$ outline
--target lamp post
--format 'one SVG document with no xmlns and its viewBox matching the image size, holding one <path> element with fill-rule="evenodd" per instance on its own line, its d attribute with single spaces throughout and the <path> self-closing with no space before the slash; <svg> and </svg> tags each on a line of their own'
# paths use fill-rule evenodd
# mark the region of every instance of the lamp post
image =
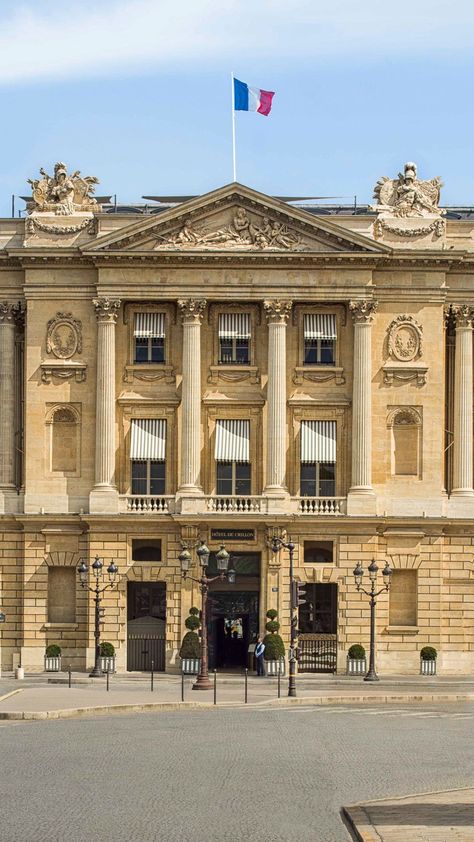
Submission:
<svg viewBox="0 0 474 842">
<path fill-rule="evenodd" d="M 227 572 L 228 580 L 231 584 L 235 582 L 235 570 L 227 571 L 230 557 L 223 544 L 216 555 L 217 568 L 219 572 L 217 576 L 207 577 L 206 572 L 209 562 L 210 550 L 202 540 L 196 550 L 202 574 L 199 578 L 188 575 L 192 557 L 187 546 L 184 542 L 183 548 L 178 557 L 181 565 L 182 579 L 188 578 L 199 585 L 202 597 L 201 618 L 202 629 L 201 634 L 201 649 L 200 670 L 192 689 L 197 690 L 207 690 L 212 689 L 213 685 L 209 679 L 208 668 L 207 605 L 209 584 L 218 579 L 224 580 Z"/>
<path fill-rule="evenodd" d="M 287 543 L 280 538 L 274 535 L 271 539 L 269 543 L 271 549 L 275 554 L 283 548 L 287 549 L 289 553 L 290 602 L 290 613 L 291 619 L 290 642 L 289 671 L 288 696 L 296 698 L 296 642 L 298 634 L 297 627 L 298 620 L 296 615 L 297 603 L 297 596 L 295 593 L 295 585 L 293 573 L 293 564 L 295 545 L 290 539 Z"/>
<path fill-rule="evenodd" d="M 370 599 L 370 609 L 371 613 L 370 622 L 370 652 L 369 669 L 363 681 L 379 681 L 375 668 L 375 613 L 377 598 L 384 591 L 388 592 L 390 587 L 392 571 L 387 560 L 382 572 L 383 582 L 383 587 L 376 591 L 377 576 L 379 568 L 374 558 L 368 568 L 370 583 L 370 592 L 362 587 L 362 579 L 364 571 L 359 561 L 353 572 L 357 591 L 366 594 Z"/>
<path fill-rule="evenodd" d="M 112 560 L 107 568 L 107 572 L 110 580 L 100 587 L 103 564 L 102 560 L 96 555 L 95 559 L 91 566 L 92 571 L 95 579 L 95 583 L 92 587 L 88 583 L 88 576 L 89 568 L 83 558 L 77 568 L 80 580 L 81 587 L 93 593 L 95 605 L 95 627 L 94 631 L 95 643 L 95 664 L 93 670 L 89 673 L 90 677 L 99 677 L 103 675 L 101 667 L 100 642 L 100 619 L 101 611 L 100 606 L 102 593 L 108 589 L 115 587 L 118 568 Z"/>
</svg>

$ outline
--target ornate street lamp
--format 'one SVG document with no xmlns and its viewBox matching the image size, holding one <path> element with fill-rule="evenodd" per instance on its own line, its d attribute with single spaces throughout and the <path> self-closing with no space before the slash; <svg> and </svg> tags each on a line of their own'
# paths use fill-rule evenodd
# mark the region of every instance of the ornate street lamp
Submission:
<svg viewBox="0 0 474 842">
<path fill-rule="evenodd" d="M 235 570 L 228 570 L 230 556 L 223 544 L 216 555 L 216 561 L 219 574 L 213 577 L 207 577 L 206 572 L 209 563 L 210 551 L 205 542 L 201 541 L 196 551 L 202 574 L 199 578 L 187 575 L 193 559 L 185 542 L 182 550 L 178 557 L 180 562 L 183 579 L 188 578 L 199 585 L 202 597 L 201 620 L 201 649 L 200 670 L 192 689 L 199 690 L 210 690 L 213 686 L 209 678 L 208 667 L 207 607 L 209 584 L 218 579 L 225 580 L 226 572 L 229 583 L 235 583 Z"/>
<path fill-rule="evenodd" d="M 370 592 L 362 587 L 362 583 L 364 571 L 359 561 L 353 571 L 354 578 L 357 591 L 366 594 L 370 599 L 370 609 L 371 613 L 370 622 L 370 652 L 369 669 L 364 679 L 366 681 L 378 681 L 379 679 L 375 669 L 375 613 L 377 598 L 384 591 L 388 592 L 390 587 L 392 571 L 387 560 L 382 572 L 383 582 L 383 587 L 376 592 L 376 587 L 377 577 L 379 568 L 374 558 L 368 567 L 370 583 Z"/>
<path fill-rule="evenodd" d="M 91 566 L 92 572 L 96 581 L 91 587 L 88 583 L 88 578 L 89 568 L 83 558 L 79 564 L 77 569 L 79 576 L 81 587 L 93 593 L 95 606 L 95 627 L 94 631 L 95 643 L 95 664 L 93 669 L 89 675 L 92 677 L 99 677 L 103 675 L 101 667 L 100 640 L 101 596 L 107 589 L 111 589 L 115 586 L 118 572 L 118 568 L 112 559 L 106 570 L 110 580 L 100 587 L 100 582 L 104 581 L 103 576 L 103 562 L 97 555 Z"/>
<path fill-rule="evenodd" d="M 287 543 L 275 535 L 273 535 L 268 545 L 275 554 L 283 548 L 287 549 L 289 553 L 290 602 L 291 625 L 290 638 L 289 669 L 288 697 L 296 697 L 296 651 L 298 632 L 297 626 L 298 620 L 296 613 L 297 609 L 297 597 L 293 572 L 293 564 L 295 545 L 290 539 Z"/>
</svg>

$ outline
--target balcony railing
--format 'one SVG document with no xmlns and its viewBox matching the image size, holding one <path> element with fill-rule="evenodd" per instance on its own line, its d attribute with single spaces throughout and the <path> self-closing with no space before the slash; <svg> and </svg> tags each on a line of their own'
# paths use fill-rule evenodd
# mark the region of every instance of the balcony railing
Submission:
<svg viewBox="0 0 474 842">
<path fill-rule="evenodd" d="M 159 496 L 151 495 L 124 495 L 121 499 L 121 510 L 129 512 L 137 512 L 163 514 L 169 513 L 172 509 L 175 498 L 174 495 Z"/>
<path fill-rule="evenodd" d="M 235 513 L 257 513 L 266 511 L 266 502 L 263 497 L 255 496 L 217 496 L 211 496 L 206 498 L 206 504 L 208 511 L 212 512 Z"/>
<path fill-rule="evenodd" d="M 302 497 L 298 499 L 298 511 L 304 515 L 338 515 L 345 514 L 346 506 L 346 497 Z"/>
</svg>

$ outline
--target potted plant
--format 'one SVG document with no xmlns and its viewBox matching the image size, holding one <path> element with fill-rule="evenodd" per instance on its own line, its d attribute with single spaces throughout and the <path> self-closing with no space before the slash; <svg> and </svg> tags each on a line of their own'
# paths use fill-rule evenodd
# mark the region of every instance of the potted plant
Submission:
<svg viewBox="0 0 474 842">
<path fill-rule="evenodd" d="M 188 630 L 183 638 L 179 653 L 181 660 L 181 669 L 184 674 L 199 674 L 201 654 L 201 641 L 197 631 L 201 627 L 201 622 L 199 616 L 199 609 L 192 607 L 189 612 L 189 616 L 185 619 L 185 625 Z"/>
<path fill-rule="evenodd" d="M 366 673 L 366 653 L 364 647 L 359 644 L 354 644 L 349 647 L 347 658 L 347 675 L 362 675 Z"/>
<path fill-rule="evenodd" d="M 271 608 L 266 615 L 268 619 L 265 627 L 267 632 L 263 640 L 265 647 L 264 656 L 266 672 L 267 675 L 284 675 L 285 669 L 285 649 L 283 639 L 278 633 L 280 628 L 280 624 L 277 620 L 277 611 Z"/>
<path fill-rule="evenodd" d="M 437 651 L 434 647 L 426 646 L 420 650 L 420 674 L 425 675 L 436 675 L 436 667 Z"/>
<path fill-rule="evenodd" d="M 60 671 L 61 667 L 61 647 L 56 644 L 51 644 L 46 647 L 44 662 L 45 671 L 50 672 L 56 672 Z"/>
<path fill-rule="evenodd" d="M 115 648 L 112 643 L 104 641 L 100 645 L 101 666 L 101 670 L 104 672 L 115 673 Z"/>
</svg>

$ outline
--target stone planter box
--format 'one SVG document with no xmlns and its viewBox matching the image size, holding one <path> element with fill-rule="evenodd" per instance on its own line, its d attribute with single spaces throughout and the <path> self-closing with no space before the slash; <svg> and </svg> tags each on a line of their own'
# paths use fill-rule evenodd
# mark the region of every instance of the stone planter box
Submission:
<svg viewBox="0 0 474 842">
<path fill-rule="evenodd" d="M 46 672 L 59 672 L 61 669 L 61 656 L 45 656 L 44 661 L 44 668 Z"/>
<path fill-rule="evenodd" d="M 183 674 L 193 675 L 197 675 L 199 673 L 200 665 L 200 659 L 186 658 L 181 659 L 181 670 Z"/>
<path fill-rule="evenodd" d="M 110 673 L 116 673 L 115 664 L 115 660 L 116 660 L 115 656 L 101 656 L 100 661 L 101 670 L 105 673 L 109 672 Z"/>
<path fill-rule="evenodd" d="M 420 659 L 420 675 L 436 675 L 436 659 L 428 660 Z"/>
<path fill-rule="evenodd" d="M 265 674 L 270 676 L 285 675 L 285 662 L 283 658 L 279 660 L 272 660 L 264 661 L 265 669 Z"/>
<path fill-rule="evenodd" d="M 360 659 L 347 658 L 347 675 L 365 675 L 367 671 L 366 662 L 366 658 Z"/>
</svg>

